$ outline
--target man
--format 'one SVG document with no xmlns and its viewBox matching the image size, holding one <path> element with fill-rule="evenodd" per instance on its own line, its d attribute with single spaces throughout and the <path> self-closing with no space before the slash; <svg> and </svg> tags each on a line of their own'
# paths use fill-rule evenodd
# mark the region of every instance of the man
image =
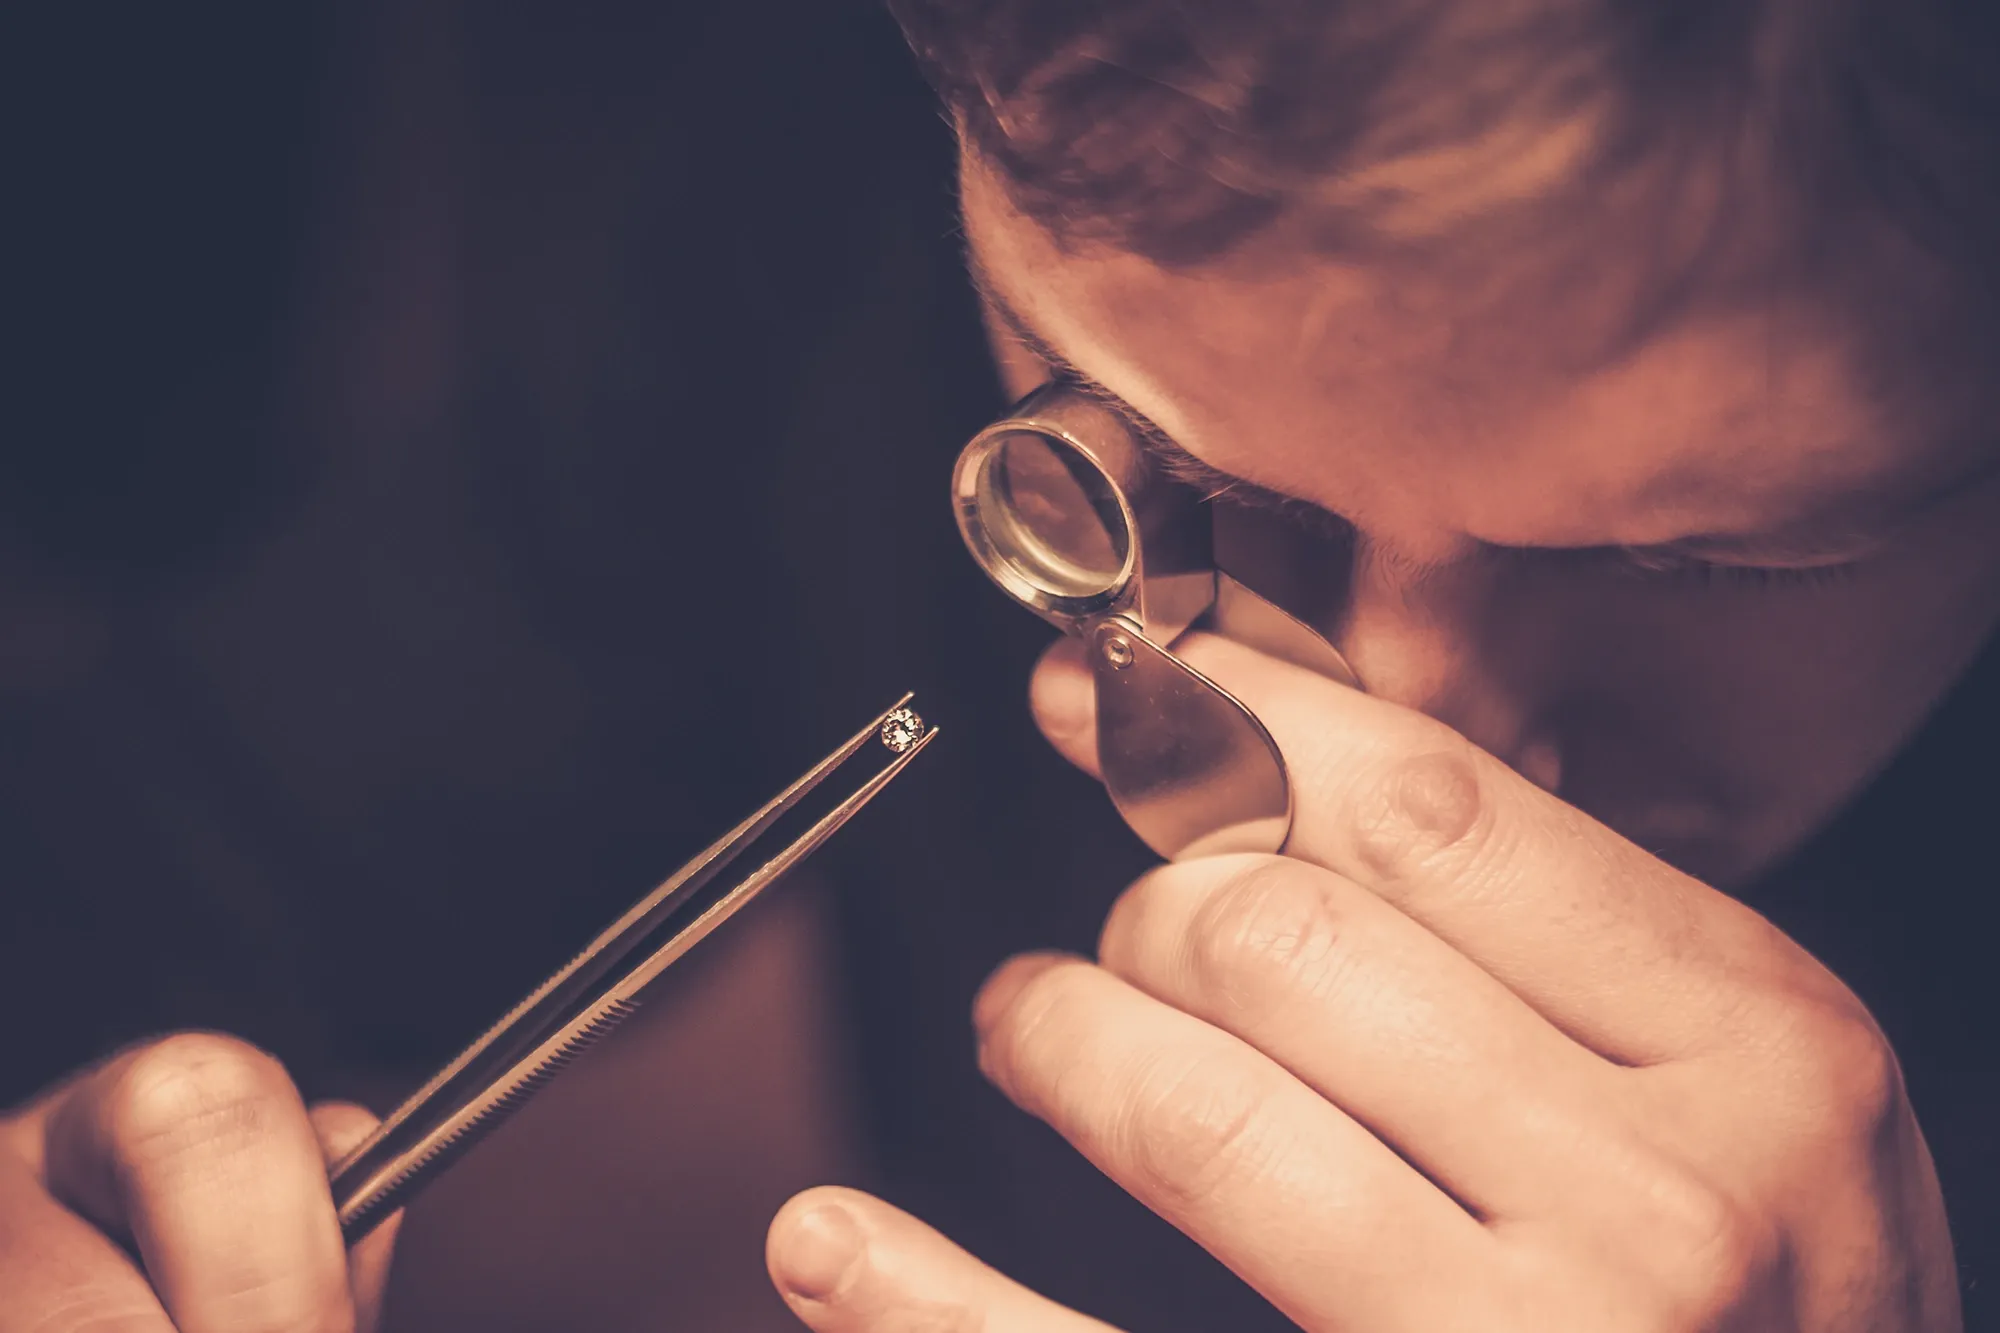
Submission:
<svg viewBox="0 0 2000 1333">
<path fill-rule="evenodd" d="M 1996 120 L 1965 52 L 1994 52 L 1992 19 L 1943 7 L 1214 4 L 968 5 L 907 0 L 897 8 L 960 133 L 965 238 L 1012 389 L 1058 375 L 1121 410 L 1167 466 L 1226 502 L 1266 503 L 1248 539 L 1292 543 L 1277 559 L 1370 691 L 1367 699 L 1223 641 L 1194 641 L 1186 655 L 1266 719 L 1294 770 L 1300 811 L 1285 858 L 1197 858 L 1142 877 L 1112 909 L 1095 959 L 1028 955 L 1000 969 L 974 1007 L 982 1067 L 1004 1092 L 1308 1329 L 1956 1328 L 1958 1284 L 1936 1177 L 1887 1042 L 1859 1000 L 1804 951 L 1727 896 L 1794 848 L 1882 766 L 1966 668 L 2000 612 L 2000 490 L 1991 479 Z M 773 1225 L 770 1262 L 793 1307 L 813 1328 L 1101 1329 L 986 1268 L 919 1222 L 857 1193 L 824 1191 L 797 1199 Z M 1052 744 L 1092 768 L 1089 676 L 1065 643 L 1036 672 L 1036 716 Z M 1299 505 L 1333 518 L 1314 542 L 1285 531 Z"/>
<path fill-rule="evenodd" d="M 1854 34 L 1813 15 L 1638 19 L 1446 6 L 1354 32 L 1316 6 L 1069 7 L 904 14 L 965 135 L 965 225 L 1014 390 L 1052 368 L 1121 403 L 1190 477 L 1270 504 L 1227 519 L 1343 647 L 1371 692 L 1365 699 L 1212 641 L 1187 652 L 1267 720 L 1293 763 L 1301 809 L 1288 859 L 1193 861 L 1142 879 L 1109 918 L 1099 964 L 1031 957 L 998 973 L 977 1010 L 985 1064 L 1001 1086 L 1309 1328 L 1952 1327 L 1956 1294 L 1937 1189 L 1886 1043 L 1847 988 L 1715 888 L 1741 884 L 1800 840 L 1887 758 L 1966 663 L 1991 624 L 1994 555 L 1978 469 L 1981 316 L 1976 197 L 1860 189 L 1824 116 L 1803 114 L 1849 59 L 1901 74 L 1914 27 Z M 279 1068 L 215 1038 L 152 1045 L 70 1083 L 10 1121 L 9 1217 L 89 1296 L 61 1309 L 210 1328 L 340 1318 L 349 1281 L 371 1305 L 383 1244 L 343 1266 L 317 1174 L 358 1115 L 302 1109 Z M 933 1231 L 861 1195 L 810 1193 L 773 1225 L 771 1267 L 797 1313 L 819 1328 L 1093 1326 L 981 1267 Z M 1949 117 L 1980 85 L 1947 77 L 1977 34 L 1915 66 L 1926 101 L 1867 101 L 1880 163 L 1943 163 L 1916 183 L 1977 182 L 1980 144 Z M 1063 753 L 1088 768 L 1088 702 L 1061 651 L 1036 676 L 1037 716 Z M 229 1146 L 218 1168 L 176 1177 L 130 1147 Z M 216 1105 L 268 1113 L 209 1135 Z M 274 1273 L 241 1262 L 254 1253 L 298 1258 Z M 107 1235 L 133 1243 L 151 1290 Z"/>
</svg>

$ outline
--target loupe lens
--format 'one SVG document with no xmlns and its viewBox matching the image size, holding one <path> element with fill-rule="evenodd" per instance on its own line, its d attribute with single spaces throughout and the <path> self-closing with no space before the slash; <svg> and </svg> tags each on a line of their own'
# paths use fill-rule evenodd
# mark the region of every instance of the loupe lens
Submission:
<svg viewBox="0 0 2000 1333">
<path fill-rule="evenodd" d="M 976 512 L 994 556 L 1010 565 L 1015 573 L 1048 596 L 1090 599 L 1115 589 L 1123 578 L 1131 539 L 1118 494 L 1109 479 L 1081 453 L 1059 441 L 1036 433 L 1014 432 L 994 443 L 979 469 L 974 492 Z"/>
</svg>

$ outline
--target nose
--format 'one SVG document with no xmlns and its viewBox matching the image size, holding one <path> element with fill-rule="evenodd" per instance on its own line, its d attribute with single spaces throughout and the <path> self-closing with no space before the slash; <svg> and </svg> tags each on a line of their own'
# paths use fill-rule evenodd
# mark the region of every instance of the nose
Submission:
<svg viewBox="0 0 2000 1333">
<path fill-rule="evenodd" d="M 1561 756 L 1551 738 L 1536 733 L 1534 700 L 1504 669 L 1506 631 L 1502 576 L 1491 557 L 1476 552 L 1433 564 L 1419 565 L 1357 534 L 1348 562 L 1344 601 L 1337 607 L 1329 636 L 1370 693 L 1433 716 L 1552 792 L 1561 780 Z"/>
</svg>

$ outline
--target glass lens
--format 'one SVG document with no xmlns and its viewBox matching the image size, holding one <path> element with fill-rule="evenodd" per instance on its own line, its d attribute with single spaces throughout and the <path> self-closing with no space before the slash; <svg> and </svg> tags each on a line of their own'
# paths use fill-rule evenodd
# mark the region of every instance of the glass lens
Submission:
<svg viewBox="0 0 2000 1333">
<path fill-rule="evenodd" d="M 1037 588 L 1056 597 L 1092 597 L 1117 587 L 1124 568 L 1131 540 L 1112 482 L 1087 459 L 1063 443 L 1041 435 L 1023 432 L 1004 436 L 988 455 L 977 479 L 976 508 L 994 552 Z"/>
</svg>

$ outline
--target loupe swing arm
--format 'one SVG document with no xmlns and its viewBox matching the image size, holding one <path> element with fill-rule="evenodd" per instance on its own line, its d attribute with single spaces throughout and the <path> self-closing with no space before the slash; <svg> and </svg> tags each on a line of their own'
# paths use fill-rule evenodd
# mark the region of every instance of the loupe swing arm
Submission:
<svg viewBox="0 0 2000 1333">
<path fill-rule="evenodd" d="M 1031 394 L 973 439 L 960 454 L 953 481 L 955 514 L 966 546 L 994 583 L 1049 623 L 1083 640 L 1096 688 L 1098 758 L 1107 789 L 1125 821 L 1157 852 L 1169 858 L 1217 851 L 1279 851 L 1288 837 L 1292 805 L 1288 772 L 1275 741 L 1249 708 L 1174 654 L 1173 643 L 1190 627 L 1204 627 L 1351 685 L 1354 676 L 1327 640 L 1217 567 L 1211 508 L 1205 497 L 1161 473 L 1125 417 L 1092 394 L 1060 381 Z"/>
</svg>

